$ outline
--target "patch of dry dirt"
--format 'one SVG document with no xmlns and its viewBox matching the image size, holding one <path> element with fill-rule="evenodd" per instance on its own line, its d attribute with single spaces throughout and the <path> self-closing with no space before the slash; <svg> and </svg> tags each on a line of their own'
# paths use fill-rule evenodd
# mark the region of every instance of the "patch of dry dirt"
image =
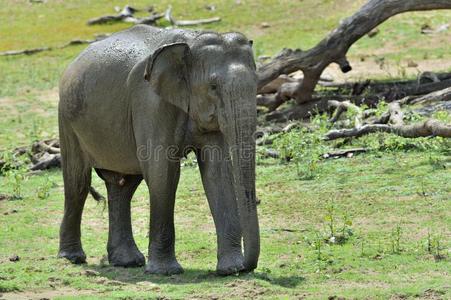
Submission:
<svg viewBox="0 0 451 300">
<path fill-rule="evenodd" d="M 37 114 L 47 116 L 48 114 L 46 107 L 51 106 L 56 107 L 59 99 L 58 92 L 58 88 L 53 89 L 40 91 L 36 90 L 27 90 L 13 97 L 4 97 L 0 98 L 0 113 L 6 113 L 9 115 L 19 115 L 21 112 L 19 107 L 23 105 L 30 105 L 30 109 L 26 112 L 33 112 Z"/>
<path fill-rule="evenodd" d="M 0 294 L 0 300 L 28 300 L 33 299 L 31 300 L 38 299 L 54 299 L 55 297 L 72 296 L 86 296 L 88 295 L 93 296 L 98 293 L 88 290 L 79 290 L 67 288 L 59 288 L 56 290 L 47 290 L 33 291 L 15 292 Z"/>
</svg>

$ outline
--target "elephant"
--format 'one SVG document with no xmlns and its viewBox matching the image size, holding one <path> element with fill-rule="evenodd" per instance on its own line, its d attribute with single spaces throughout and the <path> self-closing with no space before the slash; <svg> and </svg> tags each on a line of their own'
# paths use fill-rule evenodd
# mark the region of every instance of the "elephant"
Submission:
<svg viewBox="0 0 451 300">
<path fill-rule="evenodd" d="M 59 86 L 58 118 L 64 188 L 64 214 L 60 228 L 59 256 L 77 264 L 86 262 L 86 256 L 82 247 L 80 229 L 83 209 L 90 185 L 93 168 L 104 181 L 108 193 L 109 230 L 107 248 L 109 263 L 114 266 L 131 267 L 145 266 L 145 273 L 167 275 L 183 273 L 183 269 L 175 257 L 174 205 L 180 172 L 181 159 L 189 152 L 195 152 L 203 185 L 215 226 L 217 237 L 217 273 L 223 275 L 253 271 L 257 266 L 260 250 L 260 242 L 255 190 L 255 142 L 253 134 L 256 130 L 256 103 L 257 77 L 251 42 L 243 34 L 174 29 L 163 29 L 145 25 L 137 25 L 90 45 L 69 65 L 62 75 Z M 148 263 L 137 247 L 132 232 L 130 204 L 133 194 L 143 179 L 148 186 L 150 198 L 150 211 Z"/>
</svg>

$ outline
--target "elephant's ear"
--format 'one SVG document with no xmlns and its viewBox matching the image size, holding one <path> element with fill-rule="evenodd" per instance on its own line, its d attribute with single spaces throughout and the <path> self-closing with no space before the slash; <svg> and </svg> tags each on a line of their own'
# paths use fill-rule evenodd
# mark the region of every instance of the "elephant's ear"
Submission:
<svg viewBox="0 0 451 300">
<path fill-rule="evenodd" d="M 191 62 L 191 58 L 189 46 L 185 43 L 174 43 L 165 45 L 156 50 L 153 54 L 149 56 L 146 66 L 144 77 L 145 80 L 149 81 L 154 90 L 162 99 L 170 102 L 188 113 L 189 99 L 189 66 Z"/>
</svg>

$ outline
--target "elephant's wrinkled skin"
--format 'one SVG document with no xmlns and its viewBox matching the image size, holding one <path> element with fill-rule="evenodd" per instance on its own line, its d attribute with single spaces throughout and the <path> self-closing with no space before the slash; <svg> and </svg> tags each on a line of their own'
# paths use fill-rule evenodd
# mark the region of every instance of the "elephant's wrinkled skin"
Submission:
<svg viewBox="0 0 451 300">
<path fill-rule="evenodd" d="M 100 177 L 105 181 L 108 193 L 109 219 L 108 257 L 111 264 L 118 266 L 139 266 L 145 263 L 144 256 L 139 251 L 133 239 L 130 216 L 130 199 L 143 178 L 150 190 L 151 211 L 149 257 L 145 272 L 161 274 L 173 274 L 183 272 L 175 257 L 174 244 L 174 203 L 180 170 L 180 160 L 189 148 L 196 151 L 204 187 L 217 231 L 218 251 L 217 271 L 221 274 L 231 274 L 240 271 L 249 271 L 256 268 L 259 254 L 259 233 L 255 193 L 255 143 L 252 136 L 256 127 L 256 73 L 250 42 L 240 33 L 222 34 L 181 30 L 166 30 L 140 25 L 116 34 L 87 48 L 66 70 L 60 82 L 59 124 L 65 194 L 64 216 L 60 231 L 60 256 L 79 264 L 86 260 L 80 239 L 80 225 L 83 208 L 91 180 L 91 169 L 95 168 Z M 241 248 L 241 236 L 244 243 L 244 257 Z"/>
</svg>

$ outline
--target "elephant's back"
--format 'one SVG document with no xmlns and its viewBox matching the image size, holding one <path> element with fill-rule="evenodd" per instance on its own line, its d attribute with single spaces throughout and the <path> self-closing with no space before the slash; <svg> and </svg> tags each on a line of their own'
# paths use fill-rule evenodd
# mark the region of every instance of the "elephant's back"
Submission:
<svg viewBox="0 0 451 300">
<path fill-rule="evenodd" d="M 60 80 L 60 110 L 66 118 L 74 120 L 88 110 L 88 106 L 92 106 L 100 109 L 99 105 L 111 105 L 113 101 L 122 101 L 126 95 L 126 91 L 125 87 L 128 74 L 135 64 L 154 51 L 157 46 L 159 37 L 162 31 L 161 29 L 140 25 L 114 34 L 106 39 L 93 43 L 80 53 L 78 57 L 68 66 Z"/>
<path fill-rule="evenodd" d="M 94 63 L 99 65 L 104 68 L 120 67 L 122 71 L 130 70 L 138 61 L 152 53 L 164 39 L 164 29 L 157 28 L 145 25 L 138 25 L 131 28 L 114 34 L 107 38 L 92 44 L 84 51 L 80 54 L 75 63 L 82 63 L 87 62 L 90 64 Z"/>
</svg>

